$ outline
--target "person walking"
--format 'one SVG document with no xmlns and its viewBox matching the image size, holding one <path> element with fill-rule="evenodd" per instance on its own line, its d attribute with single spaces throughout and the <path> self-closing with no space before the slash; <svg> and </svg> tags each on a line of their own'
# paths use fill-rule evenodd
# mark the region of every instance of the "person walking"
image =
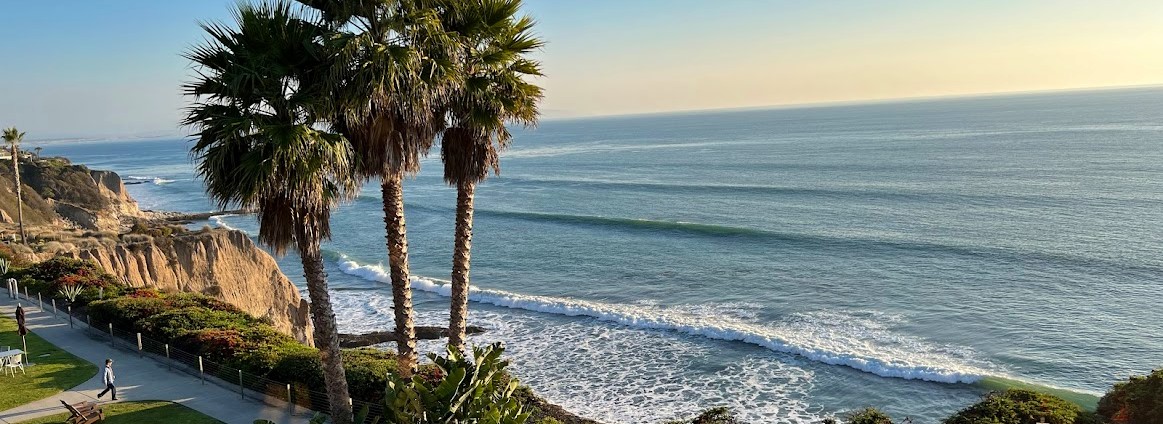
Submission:
<svg viewBox="0 0 1163 424">
<path fill-rule="evenodd" d="M 105 364 L 105 369 L 103 375 L 103 381 L 107 387 L 96 396 L 99 400 L 106 392 L 111 392 L 111 400 L 116 401 L 117 399 L 116 390 L 114 383 L 115 378 L 112 367 L 113 363 L 113 359 L 106 359 Z"/>
</svg>

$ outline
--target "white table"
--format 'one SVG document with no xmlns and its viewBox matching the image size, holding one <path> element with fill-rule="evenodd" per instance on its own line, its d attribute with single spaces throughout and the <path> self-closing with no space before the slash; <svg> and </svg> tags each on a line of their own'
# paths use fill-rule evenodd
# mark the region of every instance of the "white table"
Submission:
<svg viewBox="0 0 1163 424">
<path fill-rule="evenodd" d="M 7 365 L 9 358 L 25 353 L 19 349 L 7 350 L 9 351 L 0 352 L 0 367 Z"/>
</svg>

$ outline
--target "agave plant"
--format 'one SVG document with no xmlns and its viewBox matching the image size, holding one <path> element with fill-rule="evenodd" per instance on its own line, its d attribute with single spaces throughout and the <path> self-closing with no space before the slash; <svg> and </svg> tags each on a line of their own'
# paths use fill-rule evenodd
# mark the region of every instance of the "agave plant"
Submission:
<svg viewBox="0 0 1163 424">
<path fill-rule="evenodd" d="M 11 264 L 9 260 L 5 258 L 0 258 L 0 276 L 6 275 L 9 271 L 10 267 Z"/>
<path fill-rule="evenodd" d="M 473 359 L 468 359 L 456 346 L 448 346 L 446 356 L 440 357 L 429 353 L 429 358 L 442 372 L 443 378 L 437 382 L 430 383 L 418 376 L 406 381 L 393 375 L 385 395 L 385 420 L 395 423 L 435 424 L 471 423 L 490 424 L 524 424 L 532 414 L 519 403 L 513 393 L 519 388 L 519 381 L 504 372 L 508 362 L 500 358 L 505 348 L 499 343 L 485 347 L 473 347 Z"/>
<path fill-rule="evenodd" d="M 79 285 L 65 285 L 60 288 L 59 295 L 67 299 L 69 304 L 73 304 L 75 302 L 76 298 L 80 296 L 84 289 L 84 287 Z"/>
</svg>

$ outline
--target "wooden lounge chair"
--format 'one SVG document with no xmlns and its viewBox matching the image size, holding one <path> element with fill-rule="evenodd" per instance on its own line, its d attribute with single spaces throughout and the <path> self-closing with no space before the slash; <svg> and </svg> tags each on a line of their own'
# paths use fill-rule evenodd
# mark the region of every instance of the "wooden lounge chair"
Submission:
<svg viewBox="0 0 1163 424">
<path fill-rule="evenodd" d="M 90 402 L 82 402 L 77 404 L 71 405 L 61 400 L 62 405 L 72 414 L 66 422 L 70 424 L 88 424 L 103 421 L 104 417 L 103 410 L 97 407 L 96 403 Z"/>
</svg>

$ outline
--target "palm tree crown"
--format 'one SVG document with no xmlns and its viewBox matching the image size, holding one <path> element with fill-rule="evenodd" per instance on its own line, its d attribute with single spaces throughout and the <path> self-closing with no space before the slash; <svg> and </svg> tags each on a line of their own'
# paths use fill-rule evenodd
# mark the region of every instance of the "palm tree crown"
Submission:
<svg viewBox="0 0 1163 424">
<path fill-rule="evenodd" d="M 358 182 L 352 178 L 355 160 L 350 146 L 341 135 L 321 129 L 328 112 L 327 92 L 319 84 L 326 52 L 319 43 L 326 33 L 323 27 L 297 17 L 286 2 L 256 6 L 242 5 L 234 15 L 240 29 L 236 30 L 217 24 L 202 25 L 212 41 L 191 51 L 187 57 L 198 66 L 198 79 L 184 86 L 186 94 L 201 99 L 190 110 L 185 123 L 198 127 L 197 140 L 192 149 L 198 161 L 197 172 L 206 182 L 208 194 L 224 207 L 231 205 L 256 210 L 261 225 L 259 239 L 282 255 L 294 240 L 292 223 L 305 219 L 311 233 L 325 239 L 330 236 L 329 218 L 332 205 L 355 195 Z"/>
<path fill-rule="evenodd" d="M 527 78 L 543 75 L 538 62 L 526 56 L 544 46 L 544 42 L 533 34 L 534 21 L 528 16 L 517 16 L 522 0 L 477 0 L 456 3 L 462 7 L 450 8 L 445 19 L 447 28 L 462 35 L 461 52 L 463 82 L 452 96 L 448 107 L 451 123 L 444 133 L 441 146 L 445 181 L 454 185 L 466 181 L 481 182 L 491 169 L 495 174 L 500 172 L 498 152 L 506 147 L 511 138 L 506 123 L 534 126 L 539 115 L 538 104 L 543 95 L 543 88 L 529 82 Z"/>
</svg>

